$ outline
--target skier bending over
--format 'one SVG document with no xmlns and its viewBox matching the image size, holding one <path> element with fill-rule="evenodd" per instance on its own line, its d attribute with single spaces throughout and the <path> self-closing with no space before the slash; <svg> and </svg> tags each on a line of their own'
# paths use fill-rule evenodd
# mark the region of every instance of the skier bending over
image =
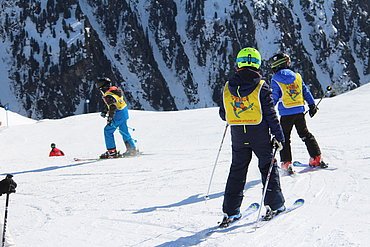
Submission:
<svg viewBox="0 0 370 247">
<path fill-rule="evenodd" d="M 241 218 L 240 208 L 243 198 L 243 190 L 245 185 L 248 168 L 252 158 L 252 152 L 258 157 L 258 166 L 261 174 L 263 186 L 265 186 L 269 168 L 273 158 L 272 146 L 278 150 L 282 148 L 282 142 L 284 142 L 284 136 L 275 111 L 269 86 L 258 72 L 261 64 L 261 55 L 255 48 L 244 48 L 238 53 L 236 61 L 238 68 L 236 74 L 226 83 L 223 93 L 223 103 L 220 108 L 220 117 L 228 123 L 231 127 L 232 155 L 232 161 L 226 185 L 223 204 L 224 217 L 220 227 L 226 227 L 232 222 Z M 276 160 L 274 158 L 274 162 L 264 201 L 267 211 L 265 216 L 266 220 L 274 215 L 283 212 L 285 208 L 284 204 L 285 200 L 281 191 L 279 174 L 277 168 Z M 240 101 L 244 101 L 245 109 L 235 109 L 235 97 Z M 270 130 L 275 137 L 271 140 Z"/>
<path fill-rule="evenodd" d="M 282 170 L 288 173 L 293 173 L 292 164 L 291 141 L 290 139 L 293 126 L 295 127 L 299 136 L 305 144 L 310 156 L 309 165 L 313 167 L 320 167 L 324 168 L 328 167 L 326 163 L 323 162 L 319 146 L 314 136 L 309 131 L 306 124 L 304 112 L 305 101 L 307 101 L 309 106 L 309 114 L 311 118 L 315 115 L 318 109 L 315 104 L 314 98 L 302 79 L 301 75 L 291 70 L 290 65 L 291 60 L 289 56 L 285 54 L 279 53 L 270 58 L 269 62 L 271 67 L 275 74 L 273 75 L 271 84 L 273 100 L 275 106 L 278 102 L 278 110 L 281 117 L 280 121 L 284 133 L 285 141 L 282 151 L 280 153 Z"/>
<path fill-rule="evenodd" d="M 138 151 L 132 138 L 128 130 L 127 121 L 129 117 L 127 105 L 123 98 L 123 93 L 121 89 L 116 86 L 112 86 L 112 81 L 108 78 L 104 77 L 99 79 L 96 83 L 96 88 L 100 90 L 103 96 L 102 97 L 106 105 L 100 115 L 104 118 L 107 116 L 107 124 L 104 129 L 105 142 L 107 151 L 99 157 L 103 159 L 108 158 L 114 158 L 120 156 L 116 149 L 114 134 L 117 128 L 122 136 L 127 150 L 123 155 L 137 155 Z"/>
</svg>

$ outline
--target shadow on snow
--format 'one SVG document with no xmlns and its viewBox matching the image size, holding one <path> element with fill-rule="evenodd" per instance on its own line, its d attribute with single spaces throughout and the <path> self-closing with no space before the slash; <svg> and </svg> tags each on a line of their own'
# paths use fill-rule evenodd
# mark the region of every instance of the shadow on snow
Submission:
<svg viewBox="0 0 370 247">
<path fill-rule="evenodd" d="M 253 225 L 256 222 L 252 221 L 254 222 L 250 222 L 243 224 L 239 225 L 235 225 L 231 227 L 223 229 L 218 229 L 218 225 L 196 232 L 192 235 L 184 237 L 181 237 L 173 241 L 171 241 L 155 246 L 158 247 L 178 247 L 176 246 L 188 247 L 195 246 L 207 240 L 208 237 L 215 233 L 225 233 L 239 228 Z M 200 194 L 197 194 L 179 202 L 167 205 L 147 208 L 142 209 L 133 213 L 137 214 L 140 213 L 145 213 L 153 211 L 160 208 L 165 208 L 176 207 L 193 203 L 204 201 L 206 199 L 203 197 L 199 197 Z M 245 190 L 249 189 L 261 183 L 261 179 L 248 182 L 245 186 Z M 214 199 L 223 196 L 224 192 L 219 192 L 221 193 L 216 193 L 208 196 L 210 199 Z M 244 219 L 248 221 L 248 218 Z"/>
<path fill-rule="evenodd" d="M 188 247 L 195 246 L 207 240 L 208 237 L 215 233 L 225 233 L 244 227 L 251 226 L 255 224 L 255 220 L 248 222 L 244 224 L 240 224 L 236 225 L 223 229 L 218 229 L 218 226 L 211 227 L 195 233 L 195 234 L 189 236 L 183 237 L 181 237 L 173 241 L 168 242 L 155 246 L 158 247 L 178 247 L 176 246 Z M 255 231 L 256 230 L 250 229 L 244 233 L 251 233 Z M 243 221 L 248 220 L 250 220 L 250 217 L 243 219 Z"/>
<path fill-rule="evenodd" d="M 6 173 L 0 174 L 1 175 L 5 175 L 10 174 L 15 175 L 20 174 L 33 173 L 42 172 L 46 172 L 55 170 L 60 169 L 67 168 L 84 165 L 96 162 L 97 161 L 88 161 L 90 162 L 85 162 L 73 164 L 62 166 L 52 166 L 38 169 L 23 171 L 11 173 Z"/>
<path fill-rule="evenodd" d="M 151 212 L 156 210 L 159 209 L 169 208 L 182 206 L 201 202 L 206 200 L 204 196 L 199 196 L 202 194 L 197 194 L 192 196 L 191 196 L 181 201 L 171 204 L 167 205 L 150 207 L 141 209 L 135 212 L 133 212 L 134 214 L 145 213 Z M 246 190 L 253 187 L 261 182 L 261 180 L 255 180 L 248 182 L 245 186 L 245 190 Z M 221 197 L 223 196 L 224 192 L 221 192 L 209 195 L 209 200 Z"/>
</svg>

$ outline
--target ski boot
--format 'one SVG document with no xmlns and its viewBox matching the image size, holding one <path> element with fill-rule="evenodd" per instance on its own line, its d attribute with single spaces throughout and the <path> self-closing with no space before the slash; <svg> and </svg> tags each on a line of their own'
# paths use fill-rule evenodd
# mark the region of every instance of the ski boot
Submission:
<svg viewBox="0 0 370 247">
<path fill-rule="evenodd" d="M 240 213 L 235 215 L 229 216 L 226 214 L 225 213 L 222 221 L 219 226 L 219 228 L 225 228 L 227 227 L 232 223 L 238 220 L 242 217 L 242 214 Z"/>
<path fill-rule="evenodd" d="M 281 168 L 283 172 L 289 175 L 294 174 L 292 163 L 291 161 L 285 161 L 287 162 L 282 162 L 281 164 Z"/>
<path fill-rule="evenodd" d="M 124 155 L 122 156 L 135 156 L 139 155 L 139 151 L 136 147 L 132 147 L 129 143 L 129 142 L 126 141 L 125 144 L 126 148 L 126 152 L 122 154 Z"/>
<path fill-rule="evenodd" d="M 119 157 L 119 153 L 117 152 L 116 148 L 112 149 L 109 149 L 104 153 L 101 155 L 100 154 L 100 159 L 118 158 Z"/>
<path fill-rule="evenodd" d="M 272 219 L 275 216 L 285 211 L 286 209 L 287 208 L 283 205 L 279 208 L 276 210 L 272 210 L 269 205 L 266 205 L 266 213 L 263 217 L 262 215 L 262 220 L 264 221 L 268 221 Z"/>
<path fill-rule="evenodd" d="M 309 161 L 309 166 L 315 168 L 315 167 L 326 168 L 328 167 L 328 163 L 327 165 L 324 161 L 323 162 L 320 155 L 314 158 L 311 157 Z"/>
</svg>

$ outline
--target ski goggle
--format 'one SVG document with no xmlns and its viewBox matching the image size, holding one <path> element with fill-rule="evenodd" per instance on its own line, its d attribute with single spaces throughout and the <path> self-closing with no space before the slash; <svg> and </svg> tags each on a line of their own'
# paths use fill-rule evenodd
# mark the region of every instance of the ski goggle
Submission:
<svg viewBox="0 0 370 247">
<path fill-rule="evenodd" d="M 285 56 L 284 58 L 282 58 L 276 61 L 270 63 L 271 68 L 274 68 L 282 64 L 286 63 L 291 59 L 287 59 Z"/>
<path fill-rule="evenodd" d="M 253 63 L 261 65 L 261 60 L 258 59 L 253 57 L 239 57 L 236 59 L 236 63 L 242 62 L 243 63 L 247 62 L 249 63 Z"/>
</svg>

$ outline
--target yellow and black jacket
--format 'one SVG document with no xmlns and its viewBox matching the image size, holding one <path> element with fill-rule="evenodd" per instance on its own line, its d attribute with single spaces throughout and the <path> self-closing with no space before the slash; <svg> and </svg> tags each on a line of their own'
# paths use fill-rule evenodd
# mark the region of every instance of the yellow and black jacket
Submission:
<svg viewBox="0 0 370 247">
<path fill-rule="evenodd" d="M 123 98 L 123 92 L 119 87 L 113 86 L 103 94 L 103 99 L 105 103 L 105 107 L 102 112 L 104 113 L 108 113 L 108 117 L 109 117 L 113 118 L 116 112 L 116 111 L 123 110 L 127 105 Z"/>
</svg>

